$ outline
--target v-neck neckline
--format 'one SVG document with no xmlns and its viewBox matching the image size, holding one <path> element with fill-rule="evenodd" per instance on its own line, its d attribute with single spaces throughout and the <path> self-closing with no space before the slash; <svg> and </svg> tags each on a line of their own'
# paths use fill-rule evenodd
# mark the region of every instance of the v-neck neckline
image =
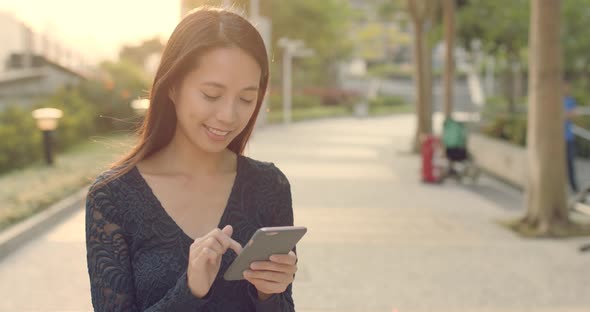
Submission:
<svg viewBox="0 0 590 312">
<path fill-rule="evenodd" d="M 169 214 L 163 206 L 160 200 L 155 194 L 153 190 L 141 173 L 136 164 L 132 170 L 137 177 L 142 185 L 141 186 L 145 191 L 150 200 L 155 204 L 157 208 L 174 226 L 178 232 L 180 232 L 183 237 L 193 242 L 195 239 L 188 235 Z M 230 193 L 228 197 L 221 216 L 219 221 L 217 227 L 221 229 L 225 225 L 225 221 L 232 199 L 235 195 L 240 176 L 241 176 L 242 156 L 237 153 L 236 166 L 236 175 L 234 179 Z"/>
</svg>

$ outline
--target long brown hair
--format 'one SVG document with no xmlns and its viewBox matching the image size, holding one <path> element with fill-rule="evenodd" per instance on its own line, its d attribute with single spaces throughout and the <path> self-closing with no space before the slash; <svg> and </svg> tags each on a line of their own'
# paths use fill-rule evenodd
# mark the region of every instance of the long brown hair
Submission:
<svg viewBox="0 0 590 312">
<path fill-rule="evenodd" d="M 113 174 L 104 180 L 105 184 L 119 177 L 132 170 L 134 166 L 142 160 L 149 157 L 169 144 L 173 137 L 177 123 L 177 119 L 175 107 L 169 97 L 169 90 L 181 83 L 185 76 L 198 66 L 199 56 L 212 49 L 223 47 L 238 47 L 253 57 L 261 68 L 258 96 L 255 110 L 244 130 L 229 144 L 228 148 L 238 155 L 242 155 L 254 127 L 267 87 L 269 76 L 268 58 L 263 40 L 259 33 L 250 22 L 238 14 L 230 11 L 214 7 L 204 6 L 196 9 L 187 14 L 177 26 L 171 35 L 162 55 L 160 64 L 155 76 L 149 97 L 150 104 L 142 124 L 138 130 L 139 141 L 131 151 L 111 166 Z"/>
</svg>

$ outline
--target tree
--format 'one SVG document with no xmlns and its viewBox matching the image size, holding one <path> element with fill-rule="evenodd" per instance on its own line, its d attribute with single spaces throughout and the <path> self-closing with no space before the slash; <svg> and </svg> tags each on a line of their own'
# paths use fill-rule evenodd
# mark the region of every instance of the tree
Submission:
<svg viewBox="0 0 590 312">
<path fill-rule="evenodd" d="M 369 22 L 364 25 L 360 25 L 354 37 L 356 44 L 356 54 L 368 61 L 390 63 L 394 60 L 395 52 L 396 51 L 391 48 L 408 45 L 412 38 L 407 34 L 394 27 L 388 27 L 387 23 L 382 21 L 377 22 Z"/>
<path fill-rule="evenodd" d="M 111 61 L 103 61 L 99 66 L 100 71 L 98 75 L 92 79 L 86 81 L 79 86 L 81 94 L 87 101 L 94 104 L 98 114 L 96 122 L 99 131 L 105 131 L 115 129 L 120 127 L 129 128 L 128 122 L 116 123 L 116 121 L 127 118 L 134 115 L 133 110 L 130 106 L 131 100 L 141 97 L 147 97 L 150 84 L 149 77 L 143 69 L 134 63 L 124 60 L 119 60 L 115 62 Z"/>
<path fill-rule="evenodd" d="M 455 47 L 454 43 L 455 39 L 455 7 L 456 5 L 455 0 L 444 0 L 443 4 L 444 20 L 444 29 L 446 49 L 445 61 L 444 84 L 444 116 L 447 118 L 451 117 L 453 102 L 453 93 L 455 74 L 455 70 L 454 51 Z"/>
<path fill-rule="evenodd" d="M 531 0 L 531 7 L 529 50 L 530 58 L 529 77 L 528 145 L 528 173 L 526 191 L 526 201 L 527 213 L 518 226 L 538 235 L 557 235 L 561 229 L 569 225 L 565 189 L 565 158 L 564 154 L 565 146 L 563 131 L 564 113 L 562 107 L 561 83 L 562 79 L 560 29 L 560 0 Z"/>
<path fill-rule="evenodd" d="M 432 85 L 431 78 L 432 74 L 431 61 L 431 49 L 426 38 L 425 31 L 431 26 L 437 2 L 429 0 L 407 0 L 407 9 L 411 18 L 414 31 L 414 42 L 413 51 L 414 73 L 416 100 L 417 126 L 416 135 L 414 140 L 413 149 L 416 152 L 420 150 L 420 143 L 422 136 L 432 133 Z"/>
<path fill-rule="evenodd" d="M 132 98 L 135 98 L 147 95 L 147 91 L 150 85 L 150 81 L 145 71 L 137 65 L 131 62 L 124 60 L 120 60 L 116 62 L 105 61 L 100 64 L 100 68 L 106 74 L 106 83 L 112 86 L 106 86 L 119 94 L 123 101 L 127 101 Z"/>
<path fill-rule="evenodd" d="M 527 37 L 529 25 L 529 17 L 528 0 L 491 1 L 487 0 L 462 0 L 457 15 L 457 39 L 461 46 L 468 51 L 474 52 L 474 42 L 481 42 L 481 51 L 506 61 L 507 65 L 504 69 L 504 84 L 505 95 L 509 104 L 508 111 L 516 112 L 516 103 L 519 92 L 516 81 L 520 77 L 519 72 L 512 70 L 523 63 L 523 53 L 527 45 Z"/>
</svg>

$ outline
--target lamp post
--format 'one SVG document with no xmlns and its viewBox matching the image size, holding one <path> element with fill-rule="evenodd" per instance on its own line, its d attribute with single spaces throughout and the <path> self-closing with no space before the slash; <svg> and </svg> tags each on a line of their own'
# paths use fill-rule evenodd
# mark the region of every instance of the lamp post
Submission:
<svg viewBox="0 0 590 312">
<path fill-rule="evenodd" d="M 37 109 L 32 112 L 32 117 L 36 120 L 38 128 L 42 131 L 43 137 L 44 152 L 46 161 L 48 165 L 53 165 L 52 148 L 52 135 L 53 131 L 57 128 L 58 124 L 58 119 L 62 117 L 63 113 L 61 110 L 53 108 L 40 108 L 42 109 Z"/>
<path fill-rule="evenodd" d="M 305 57 L 313 55 L 313 50 L 311 49 L 304 48 L 304 42 L 301 40 L 293 40 L 283 37 L 278 40 L 278 45 L 284 49 L 283 54 L 283 71 L 282 75 L 283 81 L 283 122 L 288 125 L 291 121 L 292 99 L 292 59 L 295 57 Z"/>
<path fill-rule="evenodd" d="M 367 66 L 364 60 L 360 58 L 357 58 L 352 61 L 348 68 L 348 73 L 350 77 L 354 78 L 359 81 L 368 81 L 368 85 L 366 90 L 362 87 L 358 87 L 357 92 L 361 95 L 358 102 L 354 106 L 354 115 L 357 117 L 367 117 L 369 113 L 369 103 L 377 97 L 380 81 L 374 78 L 369 79 L 367 75 Z"/>
<path fill-rule="evenodd" d="M 150 105 L 150 100 L 148 99 L 136 99 L 132 101 L 130 105 L 139 116 L 144 116 L 146 112 Z"/>
</svg>

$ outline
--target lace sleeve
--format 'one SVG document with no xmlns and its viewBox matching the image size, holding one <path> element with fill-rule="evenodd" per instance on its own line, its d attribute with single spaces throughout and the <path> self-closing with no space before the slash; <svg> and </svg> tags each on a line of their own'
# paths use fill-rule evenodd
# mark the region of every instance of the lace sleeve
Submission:
<svg viewBox="0 0 590 312">
<path fill-rule="evenodd" d="M 139 311 L 135 297 L 134 279 L 128 244 L 129 240 L 122 227 L 123 222 L 120 207 L 116 207 L 107 185 L 97 190 L 90 189 L 86 201 L 86 239 L 88 271 L 90 279 L 92 303 L 95 311 Z M 175 286 L 167 292 L 164 297 L 144 311 L 182 311 L 187 310 L 198 311 L 207 303 L 209 295 L 202 299 L 193 296 L 188 287 L 186 272 L 178 280 Z"/>
</svg>

